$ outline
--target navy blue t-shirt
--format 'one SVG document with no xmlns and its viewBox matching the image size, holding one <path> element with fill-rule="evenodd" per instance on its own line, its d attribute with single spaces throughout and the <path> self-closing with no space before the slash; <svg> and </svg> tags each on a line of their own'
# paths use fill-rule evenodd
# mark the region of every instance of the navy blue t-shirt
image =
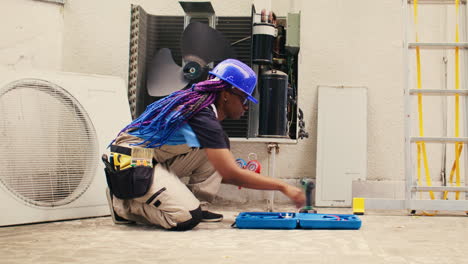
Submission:
<svg viewBox="0 0 468 264">
<path fill-rule="evenodd" d="M 216 117 L 214 104 L 203 109 L 191 118 L 169 137 L 165 144 L 168 145 L 181 145 L 185 144 L 191 147 L 220 149 L 225 148 L 230 149 L 229 139 Z M 139 129 L 135 129 L 128 132 L 132 135 L 145 139 L 149 139 L 149 137 L 154 135 L 140 134 Z M 156 139 L 159 135 L 155 135 Z"/>
<path fill-rule="evenodd" d="M 212 107 L 206 107 L 199 112 L 191 118 L 188 122 L 189 126 L 191 127 L 197 138 L 200 144 L 200 147 L 205 148 L 221 149 L 224 148 L 230 149 L 230 144 L 229 139 L 222 127 L 220 122 L 217 120 L 216 115 Z"/>
</svg>

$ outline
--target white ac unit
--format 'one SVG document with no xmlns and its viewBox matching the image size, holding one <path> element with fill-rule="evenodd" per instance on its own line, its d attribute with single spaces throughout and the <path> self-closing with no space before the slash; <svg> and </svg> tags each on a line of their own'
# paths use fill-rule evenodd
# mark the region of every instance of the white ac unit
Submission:
<svg viewBox="0 0 468 264">
<path fill-rule="evenodd" d="M 107 146 L 120 130 L 131 121 L 125 83 L 122 79 L 115 77 L 57 72 L 21 72 L 0 70 L 0 212 L 0 226 L 108 215 L 109 211 L 105 193 L 106 181 L 100 156 L 107 151 Z"/>
</svg>

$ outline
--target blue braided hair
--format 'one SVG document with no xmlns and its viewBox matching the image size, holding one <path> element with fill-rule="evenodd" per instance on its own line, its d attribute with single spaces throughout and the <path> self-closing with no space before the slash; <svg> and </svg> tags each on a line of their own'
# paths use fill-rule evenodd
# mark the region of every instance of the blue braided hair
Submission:
<svg viewBox="0 0 468 264">
<path fill-rule="evenodd" d="M 218 93 L 231 87 L 232 85 L 211 75 L 211 79 L 194 84 L 191 88 L 174 92 L 166 97 L 147 106 L 146 110 L 137 118 L 119 132 L 120 133 L 137 129 L 140 135 L 147 139 L 135 145 L 140 145 L 145 144 L 147 148 L 159 147 L 163 145 L 168 141 L 172 134 L 182 126 L 194 115 L 204 108 L 214 103 Z"/>
</svg>

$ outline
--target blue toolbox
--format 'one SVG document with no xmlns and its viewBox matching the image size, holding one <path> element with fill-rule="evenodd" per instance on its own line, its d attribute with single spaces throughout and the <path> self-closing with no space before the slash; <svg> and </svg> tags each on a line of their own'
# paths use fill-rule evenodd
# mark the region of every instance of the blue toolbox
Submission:
<svg viewBox="0 0 468 264">
<path fill-rule="evenodd" d="M 235 224 L 239 229 L 359 229 L 361 226 L 361 222 L 360 218 L 354 215 L 338 214 L 325 214 L 303 213 L 270 212 L 269 212 L 242 212 L 236 217 Z"/>
</svg>

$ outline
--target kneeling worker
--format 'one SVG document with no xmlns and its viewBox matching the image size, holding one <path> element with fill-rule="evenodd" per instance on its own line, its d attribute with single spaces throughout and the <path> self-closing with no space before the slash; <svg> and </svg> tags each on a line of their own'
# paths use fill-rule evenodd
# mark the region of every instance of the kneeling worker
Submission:
<svg viewBox="0 0 468 264">
<path fill-rule="evenodd" d="M 257 102 L 252 93 L 255 87 L 257 78 L 253 70 L 242 62 L 232 59 L 227 59 L 218 64 L 209 74 L 208 80 L 197 83 L 188 89 L 177 91 L 162 99 L 153 103 L 136 119 L 122 129 L 111 145 L 113 164 L 118 170 L 106 170 L 110 191 L 108 195 L 113 211 L 113 221 L 125 220 L 158 225 L 170 230 L 190 230 L 201 221 L 221 221 L 223 216 L 206 210 L 206 205 L 213 200 L 222 183 L 230 184 L 260 190 L 278 190 L 291 199 L 298 208 L 305 203 L 305 196 L 301 189 L 279 180 L 258 174 L 238 167 L 230 150 L 230 142 L 220 123 L 224 118 L 239 119 L 248 108 L 248 101 Z M 183 177 L 190 177 L 187 186 L 179 179 Z M 143 156 L 143 162 L 138 161 Z"/>
</svg>

